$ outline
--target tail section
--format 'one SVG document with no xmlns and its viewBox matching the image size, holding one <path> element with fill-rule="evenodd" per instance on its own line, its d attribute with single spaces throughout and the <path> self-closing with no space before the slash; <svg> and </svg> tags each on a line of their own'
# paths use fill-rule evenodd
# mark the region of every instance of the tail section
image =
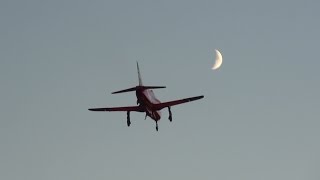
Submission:
<svg viewBox="0 0 320 180">
<path fill-rule="evenodd" d="M 139 65 L 137 61 L 137 69 L 139 82 L 139 86 L 143 86 L 142 80 L 139 68 Z"/>
<path fill-rule="evenodd" d="M 139 81 L 139 85 L 135 87 L 130 88 L 118 91 L 112 92 L 112 94 L 115 94 L 128 92 L 140 90 L 151 89 L 167 88 L 164 86 L 143 86 L 143 85 L 140 72 L 138 62 L 137 63 L 137 69 Z"/>
<path fill-rule="evenodd" d="M 150 89 L 154 89 L 167 88 L 164 86 L 137 86 L 135 87 L 134 87 L 118 91 L 114 92 L 111 93 L 114 94 L 115 94 L 127 92 L 141 90 Z"/>
</svg>

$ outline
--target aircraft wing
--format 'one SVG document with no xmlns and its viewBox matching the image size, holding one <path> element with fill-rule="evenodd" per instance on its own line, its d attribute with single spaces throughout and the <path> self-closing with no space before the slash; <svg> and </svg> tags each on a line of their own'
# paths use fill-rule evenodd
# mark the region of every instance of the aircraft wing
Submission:
<svg viewBox="0 0 320 180">
<path fill-rule="evenodd" d="M 145 111 L 141 108 L 143 107 L 137 106 L 129 106 L 125 107 L 118 107 L 102 108 L 92 108 L 87 110 L 94 111 L 132 111 L 143 112 Z"/>
<path fill-rule="evenodd" d="M 168 107 L 181 104 L 184 103 L 185 103 L 201 99 L 205 96 L 195 96 L 197 97 L 193 97 L 182 99 L 172 101 L 164 102 L 158 104 L 154 104 L 154 108 L 158 110 L 160 110 L 166 107 Z"/>
</svg>

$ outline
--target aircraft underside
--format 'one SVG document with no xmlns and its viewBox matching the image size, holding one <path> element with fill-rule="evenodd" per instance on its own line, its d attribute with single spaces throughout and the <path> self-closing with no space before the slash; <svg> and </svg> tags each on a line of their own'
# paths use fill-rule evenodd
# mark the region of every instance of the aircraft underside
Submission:
<svg viewBox="0 0 320 180">
<path fill-rule="evenodd" d="M 148 116 L 156 122 L 156 128 L 157 132 L 159 130 L 158 126 L 158 122 L 161 118 L 161 112 L 159 111 L 152 111 L 148 110 L 144 112 L 146 113 L 145 117 L 145 121 L 147 117 Z M 130 111 L 127 111 L 127 126 L 129 127 L 131 124 L 130 115 Z M 168 106 L 169 116 L 168 118 L 171 123 L 172 121 L 172 114 L 170 106 L 169 108 Z"/>
</svg>

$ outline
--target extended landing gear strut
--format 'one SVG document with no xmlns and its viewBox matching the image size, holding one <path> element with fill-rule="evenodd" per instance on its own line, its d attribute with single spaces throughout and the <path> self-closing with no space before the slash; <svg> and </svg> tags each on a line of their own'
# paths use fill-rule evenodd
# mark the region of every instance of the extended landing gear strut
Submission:
<svg viewBox="0 0 320 180">
<path fill-rule="evenodd" d="M 158 124 L 156 120 L 156 131 L 158 131 Z"/>
<path fill-rule="evenodd" d="M 169 118 L 168 118 L 171 123 L 172 121 L 172 114 L 170 106 L 168 108 L 169 114 Z"/>
<path fill-rule="evenodd" d="M 130 111 L 127 111 L 127 123 L 128 127 L 129 127 L 131 123 L 130 118 Z"/>
</svg>

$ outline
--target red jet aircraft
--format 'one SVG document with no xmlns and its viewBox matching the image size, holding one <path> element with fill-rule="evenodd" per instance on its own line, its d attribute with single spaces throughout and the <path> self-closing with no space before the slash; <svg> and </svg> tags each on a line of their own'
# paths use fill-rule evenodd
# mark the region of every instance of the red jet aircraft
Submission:
<svg viewBox="0 0 320 180">
<path fill-rule="evenodd" d="M 137 106 L 116 107 L 104 108 L 92 108 L 88 110 L 93 111 L 126 111 L 127 113 L 127 124 L 129 127 L 131 123 L 130 118 L 130 112 L 133 111 L 140 112 L 144 112 L 146 113 L 145 120 L 147 116 L 148 116 L 153 119 L 156 123 L 156 129 L 158 132 L 158 122 L 161 118 L 161 114 L 160 110 L 164 108 L 168 108 L 169 114 L 169 120 L 172 121 L 172 115 L 170 107 L 172 106 L 197 100 L 201 99 L 205 96 L 199 96 L 182 99 L 172 101 L 164 102 L 160 102 L 155 96 L 152 90 L 150 89 L 154 89 L 165 88 L 165 86 L 143 86 L 138 63 L 137 61 L 137 68 L 139 81 L 139 85 L 135 87 L 114 92 L 112 94 L 122 93 L 127 92 L 134 91 L 136 92 L 137 102 Z"/>
</svg>

